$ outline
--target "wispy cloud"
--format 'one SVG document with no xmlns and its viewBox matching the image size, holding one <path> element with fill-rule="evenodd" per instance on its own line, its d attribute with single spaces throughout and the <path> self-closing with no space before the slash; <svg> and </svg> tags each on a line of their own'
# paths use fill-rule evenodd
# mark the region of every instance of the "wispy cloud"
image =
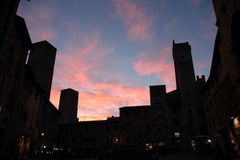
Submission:
<svg viewBox="0 0 240 160">
<path fill-rule="evenodd" d="M 54 80 L 53 90 L 51 96 L 51 101 L 57 105 L 59 100 L 60 88 L 62 89 L 71 87 L 72 88 L 79 91 L 79 109 L 78 113 L 80 120 L 99 119 L 105 119 L 109 114 L 118 115 L 118 108 L 122 106 L 129 105 L 133 105 L 144 104 L 149 103 L 148 91 L 147 87 L 142 87 L 130 86 L 117 81 L 113 82 L 102 81 L 100 76 L 102 75 L 97 73 L 102 73 L 111 68 L 111 66 L 106 66 L 107 58 L 114 50 L 112 46 L 103 42 L 102 37 L 100 31 L 96 32 L 90 32 L 93 33 L 81 37 L 80 43 L 82 44 L 78 44 L 75 42 L 70 43 L 66 46 L 67 50 L 65 53 L 59 53 L 57 57 L 58 65 L 56 66 Z M 56 89 L 54 88 L 56 83 Z M 127 82 L 126 78 L 124 81 Z"/>
<path fill-rule="evenodd" d="M 159 51 L 151 51 L 153 50 L 143 52 L 139 54 L 138 60 L 134 63 L 134 67 L 137 73 L 141 76 L 146 76 L 153 75 L 157 77 L 160 80 L 165 83 L 167 87 L 167 91 L 169 91 L 175 89 L 175 85 L 174 68 L 173 63 L 171 59 L 171 47 L 165 47 Z"/>
<path fill-rule="evenodd" d="M 55 15 L 55 11 L 56 11 L 53 4 L 45 2 L 46 3 L 39 3 L 37 8 L 31 8 L 31 6 L 28 6 L 30 7 L 26 9 L 22 9 L 20 4 L 20 9 L 18 10 L 18 14 L 23 17 L 24 17 L 29 27 L 28 27 L 30 34 L 32 40 L 34 41 L 47 40 L 51 40 L 55 38 L 55 31 L 54 26 L 52 23 L 53 20 Z"/>
<path fill-rule="evenodd" d="M 79 114 L 80 118 L 95 115 L 95 117 L 104 118 L 106 118 L 106 116 L 113 116 L 108 114 L 112 114 L 115 116 L 119 114 L 118 112 L 119 112 L 118 108 L 123 106 L 132 105 L 136 105 L 147 104 L 149 100 L 148 93 L 148 88 L 127 87 L 121 84 L 116 84 L 96 83 L 98 84 L 93 84 L 98 91 L 92 92 L 81 92 L 80 95 L 80 101 L 82 101 L 82 103 L 80 106 L 80 110 L 88 110 L 88 112 L 94 111 L 90 114 L 84 113 L 80 111 Z M 102 91 L 102 86 L 108 86 L 108 88 L 104 88 Z"/>
<path fill-rule="evenodd" d="M 146 11 L 141 7 L 137 5 L 137 4 L 130 0 L 113 0 L 113 2 L 116 7 L 116 13 L 118 17 L 122 20 L 124 24 L 127 29 L 127 32 L 129 40 L 136 41 L 140 41 L 152 39 L 153 35 L 151 29 L 154 23 L 154 19 L 152 16 L 148 15 Z"/>
</svg>

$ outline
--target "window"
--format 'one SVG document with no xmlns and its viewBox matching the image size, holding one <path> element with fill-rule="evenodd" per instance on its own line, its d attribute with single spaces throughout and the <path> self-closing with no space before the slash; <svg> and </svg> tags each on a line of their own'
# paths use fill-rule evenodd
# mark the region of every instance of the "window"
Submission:
<svg viewBox="0 0 240 160">
<path fill-rule="evenodd" d="M 180 138 L 181 134 L 180 136 L 180 132 L 174 132 L 174 137 L 176 138 Z"/>
</svg>

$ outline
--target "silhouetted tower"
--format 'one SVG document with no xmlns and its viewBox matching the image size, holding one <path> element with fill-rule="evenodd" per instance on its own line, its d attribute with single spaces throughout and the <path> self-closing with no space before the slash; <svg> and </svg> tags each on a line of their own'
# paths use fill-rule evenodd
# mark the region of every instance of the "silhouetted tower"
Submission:
<svg viewBox="0 0 240 160">
<path fill-rule="evenodd" d="M 191 51 L 191 47 L 188 42 L 184 43 L 180 43 L 176 44 L 173 40 L 173 50 L 172 48 L 174 62 L 176 81 L 177 90 L 180 92 L 182 104 L 183 104 L 183 131 L 186 132 L 181 135 L 183 135 L 183 139 L 185 143 L 189 143 L 191 137 L 197 134 L 197 125 L 196 127 L 197 121 L 197 112 L 195 85 L 195 76 L 192 58 Z"/>
<path fill-rule="evenodd" d="M 167 99 L 166 86 L 164 85 L 153 85 L 155 86 L 150 86 L 150 93 L 151 111 L 152 111 L 151 114 L 152 129 L 151 131 L 152 135 L 155 135 L 152 140 L 153 141 L 159 142 L 160 140 L 165 139 L 165 141 L 168 135 L 168 116 Z"/>
<path fill-rule="evenodd" d="M 61 118 L 60 123 L 64 124 L 75 123 L 77 122 L 77 115 L 78 97 L 78 92 L 70 88 L 68 89 L 62 90 L 61 93 L 60 99 L 59 110 L 61 114 Z"/>
<path fill-rule="evenodd" d="M 150 97 L 151 107 L 152 107 L 157 110 L 159 110 L 163 109 L 163 106 L 161 105 L 166 105 L 166 89 L 165 85 L 153 85 L 155 86 L 150 86 Z"/>
<path fill-rule="evenodd" d="M 186 88 L 186 86 L 194 86 L 195 78 L 195 76 L 193 64 L 191 52 L 191 47 L 188 42 L 184 43 L 180 43 L 176 44 L 173 40 L 173 56 L 175 69 L 176 83 L 177 89 L 178 89 L 182 90 Z"/>
<path fill-rule="evenodd" d="M 56 48 L 46 41 L 42 41 L 33 44 L 33 47 L 28 60 L 28 64 L 32 67 L 36 80 L 46 93 L 46 95 L 49 99 L 51 88 L 53 75 L 54 69 L 55 60 L 56 54 Z"/>
</svg>

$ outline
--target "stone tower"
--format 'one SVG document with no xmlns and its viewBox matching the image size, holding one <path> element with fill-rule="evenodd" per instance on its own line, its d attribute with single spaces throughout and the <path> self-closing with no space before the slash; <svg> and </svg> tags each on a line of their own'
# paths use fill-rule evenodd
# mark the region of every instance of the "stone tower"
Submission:
<svg viewBox="0 0 240 160">
<path fill-rule="evenodd" d="M 152 136 L 152 141 L 159 142 L 163 140 L 166 140 L 168 136 L 168 114 L 167 99 L 166 86 L 164 85 L 153 85 L 155 86 L 150 86 L 150 93 L 151 111 L 151 124 L 152 128 L 151 132 Z"/>
<path fill-rule="evenodd" d="M 173 40 L 173 47 L 172 49 L 174 62 L 176 81 L 177 90 L 180 92 L 181 99 L 183 108 L 182 107 L 183 121 L 183 132 L 185 133 L 182 133 L 183 137 L 183 142 L 188 143 L 189 143 L 191 137 L 198 134 L 197 127 L 198 122 L 197 113 L 196 95 L 195 86 L 195 76 L 192 58 L 191 51 L 191 47 L 188 42 L 182 43 L 180 43 L 176 44 Z"/>
<path fill-rule="evenodd" d="M 46 41 L 42 41 L 33 44 L 33 47 L 28 60 L 28 64 L 32 67 L 36 80 L 45 92 L 47 97 L 49 98 L 51 89 L 53 75 L 54 69 L 55 60 L 56 54 L 56 48 Z"/>
<path fill-rule="evenodd" d="M 62 90 L 61 93 L 59 106 L 59 110 L 61 114 L 61 116 L 60 123 L 64 124 L 75 123 L 77 122 L 77 115 L 78 97 L 78 92 L 70 88 L 68 89 Z"/>
</svg>

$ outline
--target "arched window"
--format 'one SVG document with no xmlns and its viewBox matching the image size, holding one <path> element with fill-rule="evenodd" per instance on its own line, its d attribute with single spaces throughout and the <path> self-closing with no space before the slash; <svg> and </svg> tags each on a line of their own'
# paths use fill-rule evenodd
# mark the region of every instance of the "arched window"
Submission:
<svg viewBox="0 0 240 160">
<path fill-rule="evenodd" d="M 235 53 L 239 53 L 240 51 L 240 10 L 237 10 L 233 15 L 232 19 L 231 32 L 233 47 L 233 52 Z"/>
</svg>

